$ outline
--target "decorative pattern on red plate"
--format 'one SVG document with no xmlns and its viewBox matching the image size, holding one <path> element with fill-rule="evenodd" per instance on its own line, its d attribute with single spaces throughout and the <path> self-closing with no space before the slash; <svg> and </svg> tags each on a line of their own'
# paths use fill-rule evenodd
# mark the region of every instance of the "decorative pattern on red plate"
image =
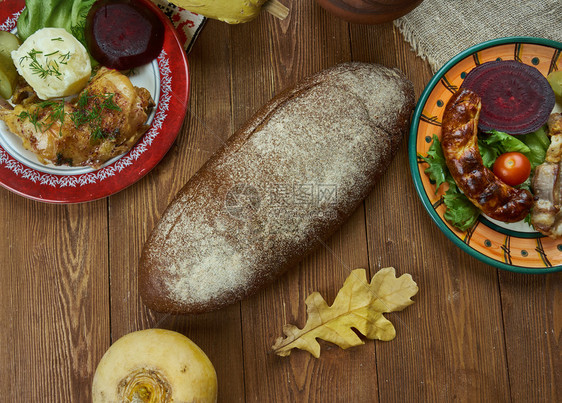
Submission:
<svg viewBox="0 0 562 403">
<path fill-rule="evenodd" d="M 29 168 L 12 157 L 4 150 L 0 148 L 0 166 L 3 165 L 19 176 L 30 181 L 53 187 L 75 187 L 98 183 L 116 174 L 121 172 L 138 160 L 143 153 L 147 151 L 161 130 L 166 119 L 170 101 L 172 89 L 172 81 L 168 58 L 166 52 L 163 50 L 158 59 L 158 65 L 161 78 L 161 95 L 158 102 L 157 111 L 153 120 L 150 128 L 136 145 L 132 148 L 130 152 L 112 164 L 92 172 L 78 175 L 57 175 L 45 173 Z"/>
<path fill-rule="evenodd" d="M 134 183 L 148 173 L 165 155 L 173 143 L 182 125 L 187 107 L 189 83 L 187 62 L 182 42 L 169 19 L 149 0 L 143 0 L 161 19 L 165 25 L 166 29 L 163 49 L 156 62 L 149 67 L 157 77 L 155 100 L 157 102 L 149 130 L 129 152 L 98 170 L 89 170 L 70 173 L 60 168 L 50 166 L 44 169 L 26 165 L 25 161 L 16 158 L 4 148 L 0 146 L 0 185 L 5 187 L 23 196 L 45 202 L 60 203 L 72 203 L 90 201 L 111 195 Z M 4 30 L 12 30 L 16 27 L 17 18 L 24 6 L 24 0 L 4 0 L 0 12 L 0 27 Z"/>
<path fill-rule="evenodd" d="M 16 26 L 17 20 L 20 14 L 21 14 L 21 10 L 14 13 L 3 22 L 0 26 L 0 30 L 3 31 L 9 31 L 13 30 Z M 4 3 L 3 6 L 5 5 Z"/>
</svg>

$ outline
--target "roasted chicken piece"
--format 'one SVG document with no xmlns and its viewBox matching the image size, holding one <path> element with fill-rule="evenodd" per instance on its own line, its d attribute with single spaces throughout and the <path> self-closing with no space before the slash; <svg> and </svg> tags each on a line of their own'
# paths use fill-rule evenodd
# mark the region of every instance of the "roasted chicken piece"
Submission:
<svg viewBox="0 0 562 403">
<path fill-rule="evenodd" d="M 562 114 L 556 113 L 550 116 L 548 123 L 551 142 L 546 154 L 545 162 L 536 168 L 532 181 L 535 198 L 531 214 L 531 221 L 536 230 L 545 235 L 555 238 L 562 237 Z"/>
<path fill-rule="evenodd" d="M 34 152 L 42 163 L 51 163 L 56 165 L 87 166 L 98 168 L 108 160 L 130 150 L 147 129 L 146 123 L 149 111 L 155 105 L 148 90 L 133 86 L 128 77 L 117 71 L 101 67 L 80 94 L 70 101 L 60 100 L 51 100 L 39 102 L 32 96 L 21 100 L 12 110 L 0 109 L 0 119 L 4 120 L 11 131 L 22 139 L 24 147 Z"/>
</svg>

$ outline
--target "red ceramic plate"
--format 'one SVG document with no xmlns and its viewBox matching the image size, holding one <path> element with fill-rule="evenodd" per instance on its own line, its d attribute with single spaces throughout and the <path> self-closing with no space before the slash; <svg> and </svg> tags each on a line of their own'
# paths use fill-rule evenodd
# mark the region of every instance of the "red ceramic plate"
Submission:
<svg viewBox="0 0 562 403">
<path fill-rule="evenodd" d="M 21 140 L 8 131 L 4 123 L 0 121 L 0 185 L 22 196 L 43 202 L 56 203 L 75 203 L 91 201 L 108 196 L 120 191 L 138 181 L 160 162 L 175 140 L 184 120 L 187 108 L 189 85 L 188 67 L 185 52 L 173 26 L 166 16 L 150 0 L 142 0 L 165 24 L 165 37 L 162 53 L 152 63 L 139 67 L 131 78 L 134 85 L 147 88 L 156 102 L 156 106 L 149 117 L 150 128 L 134 147 L 129 152 L 110 161 L 98 170 L 81 167 L 64 167 L 41 164 L 33 154 L 22 147 Z M 24 0 L 3 0 L 0 9 L 0 30 L 15 31 L 17 19 L 25 4 Z"/>
</svg>

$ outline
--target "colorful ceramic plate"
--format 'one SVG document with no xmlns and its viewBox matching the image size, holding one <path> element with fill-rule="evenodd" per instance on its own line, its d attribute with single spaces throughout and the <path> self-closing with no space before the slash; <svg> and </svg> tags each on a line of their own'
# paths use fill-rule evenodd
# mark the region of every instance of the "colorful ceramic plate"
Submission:
<svg viewBox="0 0 562 403">
<path fill-rule="evenodd" d="M 500 60 L 516 60 L 538 68 L 545 76 L 552 71 L 562 69 L 562 43 L 538 38 L 512 37 L 497 39 L 482 43 L 464 51 L 445 64 L 431 80 L 419 99 L 412 122 L 409 143 L 409 160 L 412 174 L 416 189 L 426 209 L 436 224 L 453 243 L 471 255 L 490 265 L 511 271 L 527 273 L 548 273 L 562 270 L 562 239 L 556 240 L 543 236 L 527 224 L 523 222 L 507 224 L 492 220 L 481 215 L 475 225 L 463 233 L 449 224 L 443 217 L 445 207 L 443 203 L 444 184 L 436 194 L 435 186 L 424 172 L 428 165 L 418 158 L 418 154 L 425 156 L 432 142 L 433 135 L 441 136 L 441 123 L 444 107 L 454 92 L 458 89 L 467 73 L 476 66 L 487 61 Z"/>
<path fill-rule="evenodd" d="M 189 84 L 188 67 L 185 52 L 170 21 L 150 0 L 141 0 L 158 15 L 165 25 L 165 36 L 163 49 L 158 58 L 151 63 L 136 69 L 131 81 L 134 85 L 147 88 L 157 104 L 149 117 L 150 128 L 133 148 L 129 152 L 110 161 L 98 170 L 80 167 L 66 167 L 41 164 L 33 154 L 23 148 L 21 140 L 7 130 L 5 123 L 0 121 L 0 185 L 22 196 L 45 202 L 58 203 L 74 203 L 90 201 L 111 195 L 135 183 L 157 165 L 170 148 L 182 126 L 187 107 Z M 0 30 L 15 31 L 17 19 L 24 6 L 24 0 L 5 0 L 1 2 L 0 15 Z"/>
</svg>

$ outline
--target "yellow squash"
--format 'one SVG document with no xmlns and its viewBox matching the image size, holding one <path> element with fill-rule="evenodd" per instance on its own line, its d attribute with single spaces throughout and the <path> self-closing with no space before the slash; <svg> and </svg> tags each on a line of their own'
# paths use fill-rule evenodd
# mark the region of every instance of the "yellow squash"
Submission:
<svg viewBox="0 0 562 403">
<path fill-rule="evenodd" d="M 269 0 L 172 0 L 174 4 L 185 9 L 207 17 L 220 20 L 232 24 L 244 23 L 252 20 L 258 16 L 261 10 L 262 5 Z"/>
</svg>

